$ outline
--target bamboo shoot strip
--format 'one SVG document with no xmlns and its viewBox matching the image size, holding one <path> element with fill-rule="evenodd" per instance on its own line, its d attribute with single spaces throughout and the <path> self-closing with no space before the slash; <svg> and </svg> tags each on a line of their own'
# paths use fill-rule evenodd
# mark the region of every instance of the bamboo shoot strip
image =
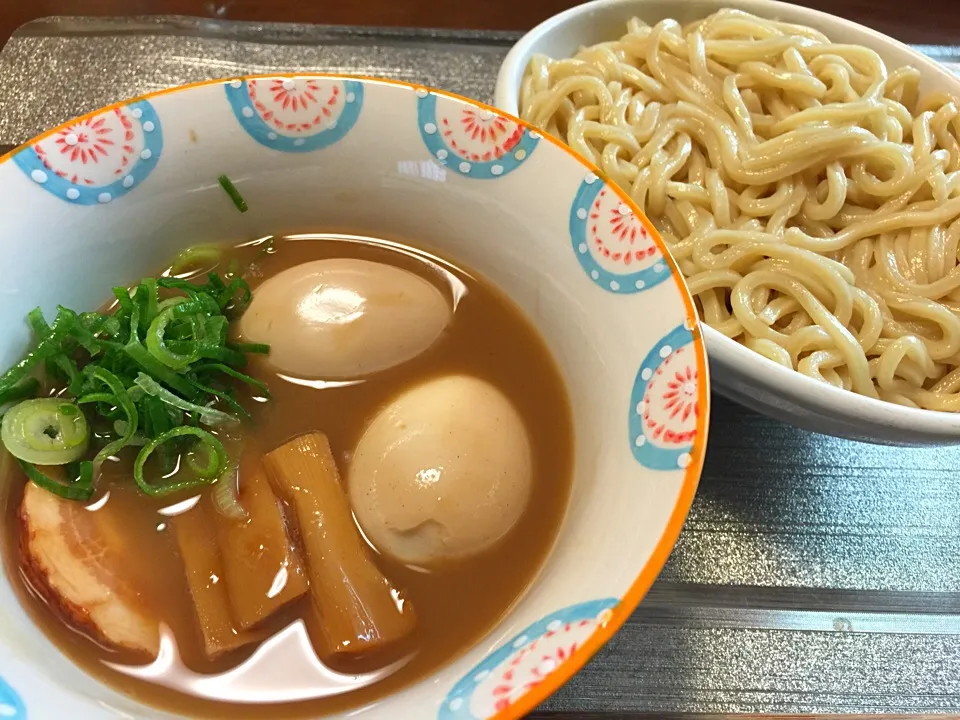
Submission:
<svg viewBox="0 0 960 720">
<path fill-rule="evenodd" d="M 309 587 L 304 567 L 286 531 L 280 507 L 267 479 L 259 458 L 247 453 L 240 467 L 239 501 L 246 512 L 246 517 L 230 518 L 219 512 L 213 512 L 222 551 L 224 575 L 231 609 L 239 628 L 248 629 L 258 624 L 282 606 L 306 593 Z"/>
<path fill-rule="evenodd" d="M 387 647 L 412 633 L 417 622 L 411 603 L 405 601 L 372 561 L 371 554 L 354 523 L 327 438 L 323 433 L 313 432 L 296 438 L 265 455 L 265 465 L 269 477 L 279 495 L 294 508 L 308 567 L 311 591 L 321 616 L 327 650 L 336 655 L 355 656 Z"/>
<path fill-rule="evenodd" d="M 184 564 L 189 587 L 194 604 L 206 655 L 213 658 L 247 644 L 265 639 L 265 634 L 254 631 L 239 630 L 235 625 L 231 613 L 226 586 L 223 580 L 223 565 L 212 516 L 215 511 L 209 504 L 207 498 L 203 498 L 192 509 L 174 518 L 172 525 Z"/>
</svg>

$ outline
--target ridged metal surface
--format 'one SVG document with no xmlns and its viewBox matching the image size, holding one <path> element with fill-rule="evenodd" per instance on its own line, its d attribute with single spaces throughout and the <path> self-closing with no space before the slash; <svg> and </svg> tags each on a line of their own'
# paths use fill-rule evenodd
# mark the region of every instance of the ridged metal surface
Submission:
<svg viewBox="0 0 960 720">
<path fill-rule="evenodd" d="M 657 585 L 629 623 L 599 656 L 541 709 L 617 715 L 628 712 L 675 713 L 770 712 L 903 712 L 960 713 L 960 449 L 908 449 L 871 446 L 805 433 L 716 399 L 704 478 L 681 539 Z M 498 65 L 516 35 L 427 31 L 402 31 L 231 23 L 177 18 L 106 20 L 75 18 L 38 21 L 20 30 L 0 53 L 0 143 L 20 143 L 48 127 L 105 104 L 167 86 L 222 76 L 286 70 L 341 71 L 412 80 L 490 101 Z M 922 50 L 957 69 L 960 65 L 960 47 L 926 46 Z"/>
</svg>

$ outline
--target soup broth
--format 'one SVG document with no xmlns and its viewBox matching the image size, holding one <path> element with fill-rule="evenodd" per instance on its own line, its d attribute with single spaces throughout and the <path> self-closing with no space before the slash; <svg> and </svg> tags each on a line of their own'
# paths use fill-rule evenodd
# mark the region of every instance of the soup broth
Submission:
<svg viewBox="0 0 960 720">
<path fill-rule="evenodd" d="M 366 260 L 409 271 L 438 288 L 453 307 L 452 319 L 429 349 L 398 365 L 350 381 L 305 379 L 276 371 L 267 358 L 256 357 L 244 371 L 269 386 L 271 397 L 242 401 L 253 417 L 243 432 L 243 452 L 238 471 L 242 499 L 245 480 L 258 471 L 258 457 L 307 432 L 324 432 L 345 482 L 360 438 L 383 405 L 406 390 L 435 377 L 464 373 L 497 387 L 515 407 L 529 436 L 533 472 L 529 500 L 516 525 L 491 547 L 476 555 L 423 568 L 372 552 L 375 566 L 416 610 L 416 630 L 382 652 L 330 658 L 320 650 L 319 618 L 309 592 L 284 605 L 254 629 L 258 640 L 211 658 L 205 650 L 175 530 L 186 526 L 190 513 L 204 527 L 217 512 L 210 487 L 157 498 L 144 495 L 131 480 L 132 452 L 122 451 L 116 462 L 105 462 L 93 499 L 83 502 L 91 517 L 101 512 L 112 521 L 123 540 L 124 564 L 140 591 L 139 600 L 161 620 L 161 651 L 155 660 L 105 646 L 70 619 L 71 613 L 33 583 L 34 575 L 21 550 L 27 539 L 20 510 L 27 479 L 16 464 L 7 462 L 3 479 L 6 569 L 32 618 L 65 654 L 87 672 L 142 702 L 192 717 L 244 718 L 309 717 L 346 710 L 381 698 L 421 678 L 470 648 L 500 619 L 531 583 L 552 545 L 563 516 L 571 484 L 573 445 L 571 414 L 563 381 L 542 340 L 517 308 L 483 278 L 402 244 L 360 237 L 316 235 L 248 243 L 227 251 L 218 266 L 242 266 L 256 299 L 259 284 L 289 268 L 330 257 Z M 279 550 L 262 545 L 249 549 L 253 556 Z M 293 544 L 303 558 L 302 539 L 293 530 Z M 294 510 L 287 503 L 281 510 L 289 523 Z M 248 562 L 252 573 L 258 569 L 256 557 Z"/>
</svg>

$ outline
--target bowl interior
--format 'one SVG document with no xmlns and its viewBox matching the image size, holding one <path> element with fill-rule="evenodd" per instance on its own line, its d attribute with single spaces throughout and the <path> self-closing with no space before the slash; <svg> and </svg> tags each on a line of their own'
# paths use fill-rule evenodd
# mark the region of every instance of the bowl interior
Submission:
<svg viewBox="0 0 960 720">
<path fill-rule="evenodd" d="M 519 88 L 528 62 L 535 53 L 558 58 L 571 56 L 582 46 L 604 42 L 624 35 L 627 20 L 636 16 L 652 24 L 669 17 L 684 23 L 697 20 L 724 8 L 735 8 L 763 17 L 809 26 L 826 34 L 833 42 L 864 45 L 877 52 L 889 69 L 909 65 L 921 71 L 921 93 L 945 90 L 960 95 L 960 79 L 941 65 L 904 44 L 864 26 L 819 11 L 774 0 L 687 0 L 681 4 L 671 0 L 594 0 L 552 17 L 528 33 L 514 46 L 500 67 L 495 94 L 495 104 L 510 113 L 518 113 Z M 941 444 L 960 440 L 960 415 L 911 408 L 857 395 L 814 380 L 776 364 L 706 326 L 702 329 L 708 346 L 715 390 L 737 402 L 809 430 L 858 440 L 890 444 Z"/>
<path fill-rule="evenodd" d="M 410 85 L 330 76 L 294 77 L 207 83 L 112 107 L 40 137 L 0 164 L 2 182 L 0 248 L 9 260 L 0 267 L 0 366 L 19 359 L 29 340 L 23 317 L 32 307 L 97 307 L 116 283 L 134 282 L 184 248 L 200 242 L 241 241 L 266 235 L 324 231 L 404 240 L 482 274 L 507 293 L 541 331 L 567 382 L 575 417 L 575 477 L 569 508 L 552 553 L 532 587 L 483 641 L 429 679 L 360 712 L 421 717 L 425 708 L 449 718 L 515 717 L 534 706 L 573 673 L 628 616 L 665 561 L 689 508 L 702 462 L 708 411 L 708 385 L 702 343 L 689 296 L 654 232 L 624 198 L 566 150 L 487 108 Z M 34 717 L 52 717 L 67 702 L 74 718 L 164 717 L 96 683 L 70 664 L 30 622 L 5 579 L 0 582 L 0 601 L 8 610 L 0 624 L 0 674 Z M 586 210 L 594 201 L 641 233 L 653 247 L 643 266 L 630 269 L 585 265 L 577 249 L 586 236 Z M 309 82 L 338 97 L 334 121 L 300 134 L 272 128 L 255 93 L 272 82 L 298 89 Z M 543 671 L 528 650 L 533 641 L 548 636 L 573 642 L 578 648 L 571 660 L 553 662 L 543 683 L 517 684 L 502 708 L 491 691 L 499 668 L 517 659 L 526 673 Z M 110 155 L 78 183 L 72 177 L 79 161 L 53 154 L 99 126 L 117 130 L 130 148 Z M 668 416 L 665 377 L 683 372 L 680 389 L 691 409 L 679 424 Z M 460 134 L 467 121 L 501 128 L 491 148 L 473 147 Z M 216 182 L 225 173 L 246 197 L 251 211 L 241 215 Z"/>
</svg>

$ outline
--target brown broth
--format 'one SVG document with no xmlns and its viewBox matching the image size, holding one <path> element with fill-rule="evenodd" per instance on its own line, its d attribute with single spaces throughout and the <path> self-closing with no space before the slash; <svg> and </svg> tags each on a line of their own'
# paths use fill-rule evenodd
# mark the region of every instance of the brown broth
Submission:
<svg viewBox="0 0 960 720">
<path fill-rule="evenodd" d="M 253 647 L 235 651 L 214 661 L 206 660 L 177 547 L 169 523 L 177 521 L 157 512 L 191 496 L 153 499 L 140 494 L 129 478 L 129 462 L 114 463 L 100 485 L 99 499 L 107 490 L 111 493 L 101 512 L 120 512 L 143 567 L 151 569 L 143 579 L 147 605 L 170 627 L 183 667 L 171 669 L 159 682 L 139 679 L 104 664 L 134 667 L 137 660 L 101 646 L 63 622 L 26 582 L 18 558 L 19 527 L 18 510 L 26 478 L 8 468 L 0 504 L 6 516 L 5 555 L 7 570 L 32 618 L 76 664 L 111 686 L 143 702 L 192 717 L 230 718 L 307 717 L 346 710 L 383 697 L 421 678 L 471 647 L 506 613 L 533 580 L 553 542 L 564 512 L 571 482 L 573 446 L 571 413 L 563 381 L 543 342 L 527 320 L 498 290 L 463 270 L 443 264 L 466 288 L 449 327 L 434 346 L 413 360 L 349 386 L 316 388 L 282 380 L 262 361 L 254 362 L 251 374 L 268 383 L 274 398 L 268 403 L 246 403 L 254 416 L 252 434 L 258 447 L 271 450 L 293 436 L 316 429 L 327 433 L 343 475 L 366 423 L 384 403 L 410 385 L 444 373 L 468 373 L 492 382 L 512 400 L 528 427 L 534 456 L 534 482 L 528 510 L 506 539 L 482 555 L 430 573 L 412 570 L 378 555 L 377 565 L 417 608 L 418 626 L 414 635 L 392 654 L 407 664 L 369 680 L 369 684 L 349 690 L 307 675 L 285 681 L 310 664 L 295 641 L 304 637 L 302 625 L 289 628 L 299 618 L 309 617 L 306 595 L 269 618 L 265 626 L 275 635 L 286 627 L 290 636 L 260 673 L 280 667 L 264 695 L 263 688 L 237 686 L 219 692 L 232 700 L 245 695 L 244 703 L 201 699 L 203 682 L 240 664 L 253 655 Z M 241 246 L 234 253 L 245 264 L 257 257 L 251 285 L 297 264 L 327 257 L 361 258 L 405 268 L 436 283 L 449 296 L 450 290 L 430 262 L 413 250 L 388 243 L 319 237 L 276 240 L 274 253 L 264 254 L 261 246 Z M 372 668 L 337 668 L 347 674 Z"/>
</svg>

